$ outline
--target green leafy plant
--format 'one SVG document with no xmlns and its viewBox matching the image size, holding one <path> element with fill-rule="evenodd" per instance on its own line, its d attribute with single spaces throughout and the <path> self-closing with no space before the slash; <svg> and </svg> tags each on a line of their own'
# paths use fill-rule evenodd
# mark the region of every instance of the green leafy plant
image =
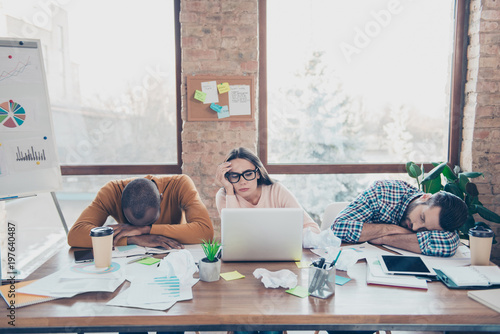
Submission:
<svg viewBox="0 0 500 334">
<path fill-rule="evenodd" d="M 217 240 L 214 239 L 210 241 L 204 240 L 203 239 L 201 245 L 204 252 L 208 261 L 211 262 L 217 262 L 218 260 L 217 256 L 221 245 Z"/>
<path fill-rule="evenodd" d="M 488 221 L 500 224 L 500 216 L 494 212 L 484 207 L 479 200 L 479 193 L 476 185 L 470 180 L 482 176 L 484 173 L 472 172 L 461 172 L 459 166 L 455 166 L 453 170 L 448 166 L 447 162 L 437 163 L 432 163 L 434 167 L 426 176 L 424 173 L 424 165 L 420 167 L 413 162 L 406 162 L 406 168 L 408 175 L 416 180 L 418 185 L 418 189 L 427 193 L 435 193 L 442 190 L 453 194 L 464 200 L 468 208 L 468 217 L 464 225 L 459 229 L 460 238 L 468 239 L 468 230 L 479 224 L 489 229 L 488 225 L 482 222 L 475 222 L 474 214 L 477 214 L 484 219 Z"/>
</svg>

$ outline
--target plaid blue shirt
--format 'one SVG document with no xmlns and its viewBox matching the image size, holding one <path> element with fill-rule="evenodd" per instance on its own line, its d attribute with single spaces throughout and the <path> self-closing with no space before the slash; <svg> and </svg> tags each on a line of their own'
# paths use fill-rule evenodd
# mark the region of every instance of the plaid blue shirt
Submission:
<svg viewBox="0 0 500 334">
<path fill-rule="evenodd" d="M 414 187 L 403 181 L 391 180 L 375 181 L 371 187 L 366 190 L 362 193 L 342 211 L 338 215 L 333 222 L 332 229 L 335 235 L 342 239 L 345 242 L 358 242 L 364 223 L 393 224 L 401 226 L 400 222 L 409 203 L 414 199 L 420 197 L 423 193 Z M 420 249 L 423 255 L 440 256 L 445 257 L 454 255 L 459 245 L 459 238 L 458 233 L 445 231 L 425 231 L 416 233 Z"/>
</svg>

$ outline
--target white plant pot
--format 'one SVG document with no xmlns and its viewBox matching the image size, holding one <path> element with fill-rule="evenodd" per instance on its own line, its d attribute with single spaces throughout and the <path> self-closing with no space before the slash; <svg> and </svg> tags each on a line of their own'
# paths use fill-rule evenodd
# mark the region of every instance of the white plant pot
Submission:
<svg viewBox="0 0 500 334">
<path fill-rule="evenodd" d="M 199 261 L 199 277 L 201 281 L 210 282 L 218 281 L 220 277 L 221 262 L 218 258 L 216 262 L 210 262 L 205 258 L 204 258 Z"/>
</svg>

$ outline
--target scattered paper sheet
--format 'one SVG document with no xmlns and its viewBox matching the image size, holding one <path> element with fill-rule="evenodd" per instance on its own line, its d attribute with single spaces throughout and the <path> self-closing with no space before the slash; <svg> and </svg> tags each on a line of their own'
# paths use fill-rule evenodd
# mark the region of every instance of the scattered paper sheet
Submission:
<svg viewBox="0 0 500 334">
<path fill-rule="evenodd" d="M 88 292 L 114 292 L 125 280 L 125 271 L 120 267 L 114 267 L 115 269 L 108 272 L 101 270 L 92 270 L 93 262 L 78 265 L 63 269 L 43 278 L 38 280 L 27 286 L 19 289 L 19 292 L 63 298 L 72 297 L 78 294 Z"/>
<path fill-rule="evenodd" d="M 393 253 L 381 249 L 376 246 L 372 245 L 367 242 L 363 242 L 365 243 L 348 245 L 341 247 L 342 250 L 346 250 L 350 249 L 358 254 L 358 259 L 363 259 L 367 257 L 372 257 L 381 254 L 385 254 L 389 255 Z M 329 249 L 311 249 L 312 252 L 322 257 L 332 257 L 328 253 Z M 335 254 L 337 251 L 335 249 Z"/>
<path fill-rule="evenodd" d="M 159 265 L 145 266 L 138 263 L 129 264 L 126 268 L 126 277 L 131 283 L 129 288 L 107 303 L 106 305 L 115 306 L 141 308 L 157 310 L 165 310 L 171 307 L 178 301 L 189 300 L 193 298 L 192 293 L 192 288 L 199 280 L 192 277 L 197 270 L 193 257 L 188 250 L 183 249 L 170 254 L 160 261 Z"/>
<path fill-rule="evenodd" d="M 201 246 L 201 244 L 193 244 L 191 245 L 185 245 L 185 249 L 189 251 L 193 257 L 193 258 L 196 264 L 197 263 L 203 258 L 206 256 Z"/>
<path fill-rule="evenodd" d="M 413 256 L 417 255 L 424 259 L 430 267 L 439 269 L 443 267 L 460 266 L 465 266 L 471 264 L 470 259 L 470 249 L 463 244 L 459 246 L 455 255 L 451 257 L 447 257 L 427 256 L 422 254 L 418 254 L 408 251 L 400 249 L 395 247 L 385 245 L 383 246 L 394 251 L 402 255 L 408 255 Z"/>
<path fill-rule="evenodd" d="M 112 258 L 118 258 L 131 257 L 136 255 L 157 254 L 164 254 L 176 251 L 179 251 L 176 249 L 167 249 L 160 247 L 146 247 L 135 245 L 128 245 L 124 246 L 116 246 L 112 252 Z"/>
</svg>

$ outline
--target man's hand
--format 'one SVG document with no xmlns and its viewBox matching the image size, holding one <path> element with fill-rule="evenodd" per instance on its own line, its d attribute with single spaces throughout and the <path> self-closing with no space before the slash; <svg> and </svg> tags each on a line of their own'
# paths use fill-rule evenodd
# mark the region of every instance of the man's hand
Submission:
<svg viewBox="0 0 500 334">
<path fill-rule="evenodd" d="M 180 243 L 174 239 L 169 238 L 161 235 L 151 235 L 149 234 L 147 235 L 132 236 L 128 238 L 128 244 L 135 244 L 139 246 L 148 247 L 162 247 L 166 249 L 181 249 L 185 247 Z"/>
<path fill-rule="evenodd" d="M 116 246 L 121 238 L 126 237 L 137 236 L 142 235 L 146 235 L 150 234 L 151 226 L 137 226 L 126 224 L 117 224 L 115 225 L 109 225 L 114 229 L 113 244 Z"/>
</svg>

